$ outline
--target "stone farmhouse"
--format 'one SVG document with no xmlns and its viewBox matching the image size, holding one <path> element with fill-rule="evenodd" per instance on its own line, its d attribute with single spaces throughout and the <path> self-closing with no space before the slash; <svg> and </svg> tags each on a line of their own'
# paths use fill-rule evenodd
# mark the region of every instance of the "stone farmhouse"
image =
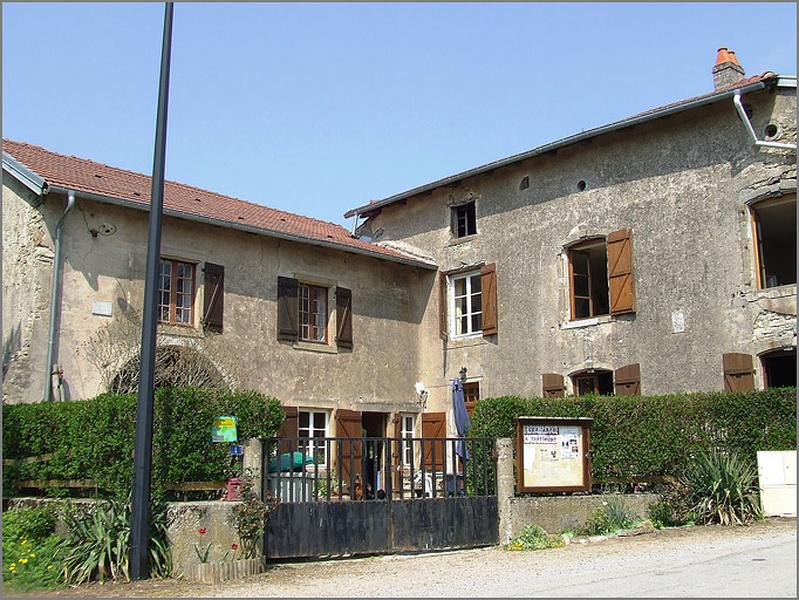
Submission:
<svg viewBox="0 0 799 600">
<path fill-rule="evenodd" d="M 449 390 L 452 378 L 463 377 L 470 410 L 478 398 L 499 395 L 643 394 L 796 385 L 796 79 L 769 72 L 747 78 L 734 53 L 721 48 L 713 70 L 713 92 L 671 104 L 352 209 L 354 235 L 339 226 L 173 182 L 166 182 L 160 289 L 160 344 L 167 357 L 193 352 L 204 366 L 204 375 L 276 396 L 290 408 L 284 435 L 442 435 L 454 433 Z M 89 398 L 123 381 L 136 367 L 130 338 L 142 306 L 150 179 L 146 176 L 19 142 L 3 140 L 3 341 L 4 403 Z"/>
</svg>

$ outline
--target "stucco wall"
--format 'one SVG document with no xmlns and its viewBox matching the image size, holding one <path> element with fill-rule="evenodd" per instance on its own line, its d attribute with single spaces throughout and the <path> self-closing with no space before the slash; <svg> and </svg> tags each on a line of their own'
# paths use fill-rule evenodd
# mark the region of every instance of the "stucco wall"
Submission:
<svg viewBox="0 0 799 600">
<path fill-rule="evenodd" d="M 541 373 L 559 373 L 567 376 L 583 368 L 615 368 L 639 362 L 643 394 L 722 389 L 722 354 L 728 352 L 754 353 L 795 343 L 796 285 L 768 290 L 755 290 L 751 226 L 746 203 L 765 194 L 796 190 L 795 154 L 752 146 L 730 100 L 626 129 L 519 163 L 384 208 L 362 228 L 377 240 L 407 243 L 432 256 L 444 272 L 483 262 L 497 264 L 499 333 L 486 339 L 438 341 L 437 293 L 431 294 L 422 324 L 422 338 L 430 340 L 422 353 L 422 378 L 431 390 L 430 406 L 446 404 L 446 381 L 466 365 L 469 376 L 481 381 L 481 395 L 541 395 Z M 632 228 L 636 314 L 601 318 L 597 324 L 572 328 L 569 322 L 567 244 L 586 236 L 605 234 L 621 228 Z M 795 89 L 746 96 L 754 111 L 753 126 L 762 138 L 765 125 L 775 121 L 780 127 L 779 141 L 796 141 Z M 450 206 L 472 198 L 476 203 L 478 235 L 454 241 L 450 230 Z M 680 310 L 685 320 L 685 332 L 672 333 L 672 314 Z M 774 296 L 779 311 L 763 301 Z M 520 189 L 522 177 L 529 177 L 529 188 Z M 587 183 L 585 191 L 576 189 L 580 179 Z"/>
<path fill-rule="evenodd" d="M 418 328 L 428 291 L 416 268 L 362 256 L 166 217 L 163 224 L 162 255 L 197 263 L 196 275 L 195 328 L 159 326 L 168 344 L 200 345 L 213 338 L 213 355 L 208 356 L 222 370 L 235 367 L 241 386 L 276 396 L 283 402 L 305 407 L 342 408 L 381 411 L 419 411 L 416 392 Z M 141 315 L 146 251 L 147 213 L 91 201 L 79 197 L 74 211 L 66 219 L 63 235 L 64 267 L 60 332 L 58 340 L 57 362 L 63 366 L 66 397 L 74 399 L 88 398 L 103 390 L 97 367 L 85 359 L 89 340 L 114 319 L 120 319 L 132 307 Z M 5 340 L 18 322 L 27 347 L 46 348 L 52 254 L 50 236 L 66 204 L 63 196 L 48 193 L 42 206 L 34 210 L 22 201 L 10 177 L 4 179 L 4 279 L 3 300 L 8 316 L 4 321 Z M 335 330 L 335 302 L 331 292 L 329 300 L 330 344 L 318 352 L 277 340 L 277 276 L 305 278 L 352 289 L 354 349 L 338 350 L 332 341 Z M 12 361 L 4 391 L 8 402 L 30 402 L 42 399 L 45 352 Z M 206 261 L 225 266 L 224 331 L 221 335 L 203 332 L 199 325 L 203 304 L 202 266 Z M 112 317 L 92 314 L 93 301 L 112 302 Z M 40 327 L 43 337 L 32 344 L 27 328 Z M 107 224 L 115 231 L 110 235 L 92 235 L 91 230 L 106 231 Z"/>
</svg>

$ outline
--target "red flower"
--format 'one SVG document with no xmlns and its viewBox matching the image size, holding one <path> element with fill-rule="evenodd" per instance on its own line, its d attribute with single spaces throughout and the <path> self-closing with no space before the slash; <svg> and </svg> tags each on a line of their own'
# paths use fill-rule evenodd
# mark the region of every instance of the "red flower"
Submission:
<svg viewBox="0 0 799 600">
<path fill-rule="evenodd" d="M 238 544 L 234 543 L 231 545 L 231 549 L 235 551 L 236 550 L 239 548 Z"/>
<path fill-rule="evenodd" d="M 201 528 L 197 530 L 199 534 L 204 535 L 207 531 L 207 529 L 205 528 Z"/>
</svg>

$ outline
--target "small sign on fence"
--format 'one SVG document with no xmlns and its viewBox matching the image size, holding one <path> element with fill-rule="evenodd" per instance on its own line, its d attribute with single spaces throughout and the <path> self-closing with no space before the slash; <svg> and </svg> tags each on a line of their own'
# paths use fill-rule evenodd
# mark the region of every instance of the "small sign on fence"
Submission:
<svg viewBox="0 0 799 600">
<path fill-rule="evenodd" d="M 241 445 L 236 444 L 229 446 L 229 455 L 232 457 L 239 456 L 243 456 L 243 446 Z"/>
<path fill-rule="evenodd" d="M 237 422 L 235 416 L 220 416 L 214 418 L 212 429 L 212 442 L 222 442 L 235 443 L 238 441 L 237 434 Z"/>
<path fill-rule="evenodd" d="M 591 490 L 590 440 L 591 418 L 536 417 L 518 417 L 516 431 L 517 487 L 518 492 L 574 492 Z"/>
</svg>

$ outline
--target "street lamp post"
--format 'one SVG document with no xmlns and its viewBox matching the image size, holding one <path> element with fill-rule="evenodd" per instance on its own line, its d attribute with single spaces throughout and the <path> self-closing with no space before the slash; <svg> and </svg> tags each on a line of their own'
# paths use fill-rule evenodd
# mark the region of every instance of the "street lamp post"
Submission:
<svg viewBox="0 0 799 600">
<path fill-rule="evenodd" d="M 148 558 L 152 445 L 152 429 L 156 332 L 157 324 L 158 284 L 160 260 L 161 224 L 163 204 L 166 134 L 170 67 L 173 8 L 172 2 L 166 2 L 162 46 L 160 78 L 150 206 L 141 348 L 140 373 L 138 391 L 131 525 L 130 575 L 133 580 L 143 579 L 149 576 Z"/>
</svg>

